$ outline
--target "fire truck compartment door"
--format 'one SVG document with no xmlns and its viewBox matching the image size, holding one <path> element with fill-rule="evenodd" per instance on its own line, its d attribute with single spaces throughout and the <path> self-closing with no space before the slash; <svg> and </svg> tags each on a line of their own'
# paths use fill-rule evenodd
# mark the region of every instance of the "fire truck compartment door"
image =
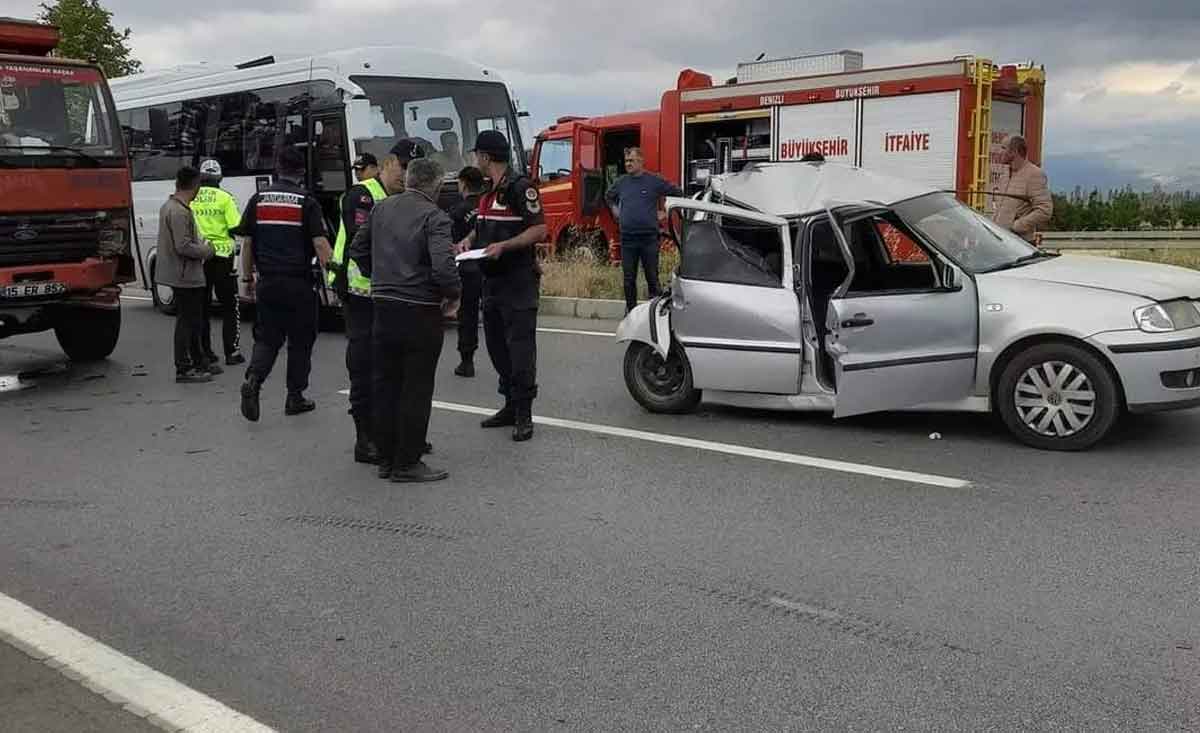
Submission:
<svg viewBox="0 0 1200 733">
<path fill-rule="evenodd" d="M 953 91 L 862 100 L 861 164 L 866 170 L 903 178 L 948 190 L 956 189 L 955 171 L 959 145 L 959 92 Z"/>
<path fill-rule="evenodd" d="M 775 143 L 775 155 L 777 160 L 784 161 L 801 160 L 807 153 L 820 153 L 829 161 L 853 164 L 857 163 L 857 100 L 780 107 L 778 114 L 778 135 Z"/>
<path fill-rule="evenodd" d="M 577 124 L 573 133 L 573 148 L 575 152 L 575 164 L 572 174 L 572 180 L 577 216 L 594 216 L 601 210 L 604 200 L 604 178 L 601 166 L 600 132 L 598 128 Z"/>
</svg>

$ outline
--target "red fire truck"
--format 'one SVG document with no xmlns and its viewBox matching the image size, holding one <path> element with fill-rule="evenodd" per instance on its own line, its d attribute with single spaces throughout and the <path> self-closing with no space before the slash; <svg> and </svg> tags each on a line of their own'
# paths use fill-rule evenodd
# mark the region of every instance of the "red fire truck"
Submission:
<svg viewBox="0 0 1200 733">
<path fill-rule="evenodd" d="M 0 338 L 52 329 L 69 358 L 79 361 L 106 358 L 115 347 L 120 331 L 120 283 L 133 281 L 135 274 L 130 239 L 131 192 L 127 158 L 114 107 L 104 75 L 96 64 L 50 57 L 60 38 L 56 27 L 0 17 Z"/>
<path fill-rule="evenodd" d="M 594 118 L 564 117 L 538 135 L 532 159 L 546 213 L 549 243 L 554 250 L 564 245 L 572 231 L 601 230 L 615 255 L 619 231 L 602 198 L 608 185 L 624 171 L 623 151 L 630 146 L 642 147 L 649 168 L 690 192 L 702 190 L 709 176 L 739 170 L 751 162 L 800 160 L 807 152 L 821 152 L 827 160 L 847 163 L 956 191 L 962 200 L 982 211 L 989 211 L 1006 184 L 1007 169 L 999 159 L 1009 135 L 1024 135 L 1034 163 L 1041 160 L 1045 71 L 1031 64 L 998 66 L 989 60 L 973 57 L 895 67 L 864 69 L 858 51 L 832 53 L 739 64 L 737 77 L 716 85 L 710 76 L 690 69 L 680 72 L 676 86 L 663 94 L 660 109 Z"/>
</svg>

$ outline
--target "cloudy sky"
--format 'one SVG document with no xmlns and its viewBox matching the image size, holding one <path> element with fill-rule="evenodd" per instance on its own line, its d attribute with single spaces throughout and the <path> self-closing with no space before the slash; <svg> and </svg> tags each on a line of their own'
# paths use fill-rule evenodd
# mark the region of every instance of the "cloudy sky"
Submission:
<svg viewBox="0 0 1200 733">
<path fill-rule="evenodd" d="M 537 128 L 564 114 L 598 114 L 656 106 L 662 90 L 673 85 L 679 69 L 690 66 L 724 79 L 740 60 L 846 48 L 863 50 L 867 66 L 930 61 L 972 52 L 1001 62 L 1034 60 L 1047 68 L 1046 160 L 1055 189 L 1068 189 L 1077 184 L 1189 187 L 1200 192 L 1200 0 L 1013 0 L 987 3 L 970 0 L 848 0 L 821 4 L 786 0 L 673 0 L 586 2 L 505 0 L 492 5 L 472 0 L 202 0 L 188 13 L 188 3 L 157 0 L 105 0 L 119 26 L 131 26 L 136 54 L 149 67 L 204 60 L 243 60 L 271 53 L 298 53 L 374 44 L 420 45 L 467 56 L 505 73 Z M 0 15 L 32 16 L 37 0 L 0 0 Z"/>
</svg>

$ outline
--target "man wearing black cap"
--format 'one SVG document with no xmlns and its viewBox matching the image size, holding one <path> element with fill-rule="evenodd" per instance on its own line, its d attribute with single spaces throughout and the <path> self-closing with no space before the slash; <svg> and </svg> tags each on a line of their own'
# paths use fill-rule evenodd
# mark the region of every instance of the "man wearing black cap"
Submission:
<svg viewBox="0 0 1200 733">
<path fill-rule="evenodd" d="M 352 167 L 354 171 L 356 181 L 360 183 L 377 177 L 379 173 L 379 166 L 376 156 L 370 153 L 363 153 L 357 157 L 353 163 Z"/>
<path fill-rule="evenodd" d="M 484 276 L 484 333 L 489 355 L 499 376 L 499 391 L 505 398 L 504 407 L 481 424 L 486 428 L 513 426 L 514 441 L 527 441 L 533 436 L 532 402 L 536 395 L 536 323 L 540 281 L 534 247 L 545 239 L 546 229 L 538 190 L 527 177 L 513 170 L 509 164 L 510 146 L 504 135 L 493 129 L 478 134 L 474 150 L 480 170 L 494 182 L 493 188 L 481 198 L 474 231 L 459 243 L 458 250 L 483 249 L 486 257 L 481 263 Z"/>
<path fill-rule="evenodd" d="M 330 262 L 331 252 L 320 203 L 304 189 L 306 157 L 299 149 L 288 147 L 279 154 L 277 180 L 250 198 L 235 234 L 245 237 L 243 249 L 243 278 L 252 283 L 256 274 L 256 321 L 254 331 L 255 342 L 241 393 L 241 412 L 250 422 L 259 420 L 259 395 L 261 386 L 268 376 L 285 341 L 288 346 L 286 415 L 295 415 L 315 410 L 315 404 L 304 397 L 311 369 L 311 356 L 317 333 L 318 304 L 311 262 L 315 255 L 324 267 Z"/>
<path fill-rule="evenodd" d="M 355 262 L 347 258 L 347 250 L 356 233 L 368 220 L 375 205 L 390 195 L 404 191 L 403 180 L 409 161 L 421 155 L 421 151 L 412 140 L 405 138 L 397 142 L 386 157 L 382 170 L 373 155 L 366 153 L 355 160 L 356 175 L 360 175 L 360 182 L 348 190 L 343 198 L 341 222 L 328 273 L 328 282 L 342 302 L 347 341 L 346 362 L 350 385 L 349 410 L 355 425 L 354 459 L 361 463 L 376 463 L 379 455 L 372 439 L 372 327 L 374 316 L 369 277 L 362 273 Z M 361 178 L 360 167 L 363 171 L 375 169 L 375 177 Z"/>
</svg>

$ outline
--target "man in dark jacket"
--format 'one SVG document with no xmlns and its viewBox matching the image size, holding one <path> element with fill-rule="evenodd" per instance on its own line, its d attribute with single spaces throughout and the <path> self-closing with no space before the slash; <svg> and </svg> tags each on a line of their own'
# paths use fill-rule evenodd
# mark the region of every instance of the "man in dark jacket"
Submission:
<svg viewBox="0 0 1200 733">
<path fill-rule="evenodd" d="M 177 309 L 174 339 L 174 355 L 177 383 L 210 382 L 212 373 L 219 373 L 220 369 L 214 364 L 209 364 L 202 345 L 201 328 L 207 329 L 208 325 L 204 320 L 204 300 L 207 294 L 204 264 L 213 254 L 213 249 L 207 241 L 199 237 L 190 205 L 200 188 L 201 177 L 198 170 L 183 166 L 176 175 L 176 190 L 160 208 L 155 274 L 157 283 L 173 288 Z"/>
<path fill-rule="evenodd" d="M 304 396 L 309 380 L 313 347 L 317 336 L 318 303 L 311 261 L 314 255 L 324 267 L 330 261 L 331 251 L 320 203 L 304 189 L 306 157 L 298 148 L 288 147 L 279 154 L 277 180 L 251 197 L 234 234 L 244 237 L 243 256 L 243 279 L 251 278 L 255 285 L 256 308 L 255 343 L 241 392 L 241 410 L 244 417 L 253 422 L 260 418 L 260 388 L 272 370 L 279 352 L 286 342 L 288 349 L 285 415 L 298 415 L 315 410 L 315 404 Z"/>
<path fill-rule="evenodd" d="M 644 270 L 650 298 L 656 297 L 659 293 L 658 270 L 659 249 L 658 216 L 660 200 L 665 196 L 683 196 L 682 191 L 659 176 L 645 171 L 643 152 L 637 147 L 626 150 L 625 162 L 628 173 L 615 181 L 606 194 L 609 205 L 618 208 L 617 217 L 619 221 L 626 311 L 632 310 L 637 304 L 637 274 L 639 262 Z"/>
<path fill-rule="evenodd" d="M 380 477 L 397 483 L 435 481 L 448 477 L 448 472 L 431 468 L 422 461 L 432 405 L 436 367 L 444 339 L 442 319 L 457 309 L 461 286 L 452 251 L 451 218 L 436 203 L 444 171 L 436 162 L 422 158 L 409 163 L 405 192 L 388 197 L 373 208 L 367 224 L 359 228 L 350 247 L 349 257 L 371 281 L 371 297 L 374 303 L 373 344 L 373 402 Z"/>
<path fill-rule="evenodd" d="M 458 376 L 470 378 L 475 376 L 473 358 L 478 346 L 480 304 L 483 286 L 483 276 L 477 261 L 465 261 L 459 264 L 459 273 L 462 283 L 462 294 L 458 320 L 458 350 L 462 360 L 454 372 Z M 455 243 L 460 242 L 474 229 L 481 195 L 484 188 L 484 177 L 478 168 L 468 166 L 462 168 L 458 175 L 458 183 L 463 199 L 449 210 L 452 223 L 452 236 Z"/>
</svg>

